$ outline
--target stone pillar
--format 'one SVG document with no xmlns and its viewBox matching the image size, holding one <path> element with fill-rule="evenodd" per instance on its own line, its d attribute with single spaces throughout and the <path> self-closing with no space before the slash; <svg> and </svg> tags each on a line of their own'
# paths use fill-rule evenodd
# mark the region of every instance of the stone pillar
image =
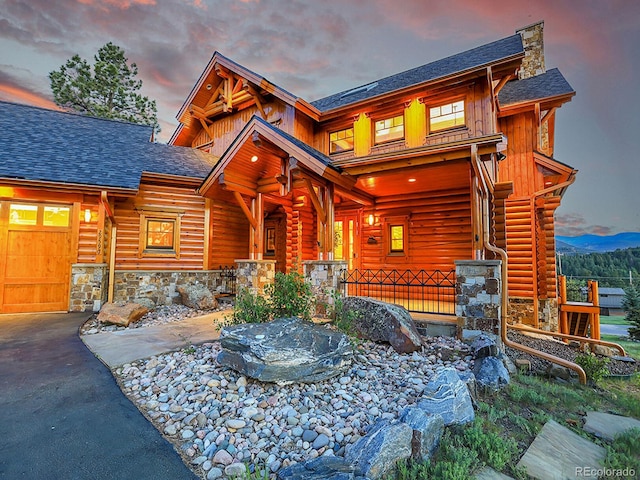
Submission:
<svg viewBox="0 0 640 480">
<path fill-rule="evenodd" d="M 501 303 L 503 294 L 501 272 L 501 260 L 465 260 L 455 262 L 456 268 L 456 315 L 465 319 L 465 328 L 481 330 L 500 335 Z"/>
<path fill-rule="evenodd" d="M 70 288 L 69 311 L 78 312 L 82 312 L 89 311 L 98 312 L 107 299 L 108 289 L 108 266 L 105 262 L 98 264 L 73 264 L 71 267 L 71 283 Z"/>
<path fill-rule="evenodd" d="M 326 315 L 326 305 L 332 305 L 333 301 L 332 294 L 339 290 L 342 273 L 347 269 L 347 261 L 321 260 L 303 261 L 304 275 L 305 279 L 311 284 L 312 292 L 316 300 L 316 313 L 319 315 Z"/>
<path fill-rule="evenodd" d="M 236 288 L 238 293 L 243 289 L 248 289 L 253 295 L 263 295 L 265 286 L 274 282 L 276 269 L 275 271 L 276 260 L 271 260 L 242 259 L 240 260 L 234 260 L 237 266 L 236 277 Z"/>
</svg>

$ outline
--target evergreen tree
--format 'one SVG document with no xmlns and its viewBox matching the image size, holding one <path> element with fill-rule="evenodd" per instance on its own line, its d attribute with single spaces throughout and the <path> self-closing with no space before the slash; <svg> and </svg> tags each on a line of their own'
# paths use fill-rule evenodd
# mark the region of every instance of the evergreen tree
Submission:
<svg viewBox="0 0 640 480">
<path fill-rule="evenodd" d="M 625 290 L 625 297 L 622 305 L 627 314 L 625 319 L 633 325 L 629 329 L 629 335 L 635 340 L 640 340 L 640 292 L 632 285 Z"/>
<path fill-rule="evenodd" d="M 137 79 L 138 70 L 135 63 L 128 64 L 123 49 L 109 42 L 98 50 L 93 67 L 85 60 L 76 54 L 57 70 L 49 73 L 51 87 L 56 104 L 70 111 L 102 118 L 125 120 L 129 122 L 154 126 L 154 130 L 158 129 L 156 102 L 138 93 L 142 86 L 142 81 Z"/>
</svg>

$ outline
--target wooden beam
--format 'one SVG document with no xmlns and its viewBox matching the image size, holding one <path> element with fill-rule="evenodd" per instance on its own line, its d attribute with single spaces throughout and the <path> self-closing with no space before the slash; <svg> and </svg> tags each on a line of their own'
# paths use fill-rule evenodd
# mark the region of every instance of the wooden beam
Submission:
<svg viewBox="0 0 640 480">
<path fill-rule="evenodd" d="M 219 176 L 219 183 L 225 190 L 244 194 L 253 198 L 257 195 L 256 188 L 251 188 L 241 183 L 236 182 L 224 178 L 225 174 L 224 173 Z"/>
<path fill-rule="evenodd" d="M 550 117 L 554 114 L 557 109 L 557 107 L 552 107 L 546 112 L 540 121 L 541 125 L 542 125 L 548 121 Z"/>
<path fill-rule="evenodd" d="M 203 128 L 206 132 L 209 137 L 210 140 L 213 144 L 214 140 L 214 137 L 212 131 L 210 130 L 210 126 L 205 119 L 201 118 L 198 117 L 199 120 Z"/>
<path fill-rule="evenodd" d="M 213 91 L 212 95 L 210 97 L 205 106 L 205 110 L 206 109 L 211 106 L 215 103 L 219 101 L 219 96 L 222 91 L 224 80 L 221 80 Z"/>
<path fill-rule="evenodd" d="M 249 208 L 246 204 L 241 194 L 237 191 L 233 191 L 233 194 L 236 201 L 245 215 L 251 225 L 255 229 L 257 226 L 257 222 Z"/>
<path fill-rule="evenodd" d="M 262 103 L 262 98 L 260 94 L 255 90 L 248 80 L 244 79 L 242 88 L 246 91 L 251 94 L 260 113 L 263 119 L 267 120 L 267 116 L 264 110 Z"/>
<path fill-rule="evenodd" d="M 507 75 L 503 77 L 502 77 L 496 86 L 493 90 L 494 97 L 497 98 L 501 89 L 515 76 L 511 75 Z"/>
<path fill-rule="evenodd" d="M 311 200 L 317 213 L 318 217 L 322 223 L 326 223 L 326 213 L 318 197 L 311 181 L 309 178 L 306 177 L 303 179 L 306 186 Z"/>
</svg>

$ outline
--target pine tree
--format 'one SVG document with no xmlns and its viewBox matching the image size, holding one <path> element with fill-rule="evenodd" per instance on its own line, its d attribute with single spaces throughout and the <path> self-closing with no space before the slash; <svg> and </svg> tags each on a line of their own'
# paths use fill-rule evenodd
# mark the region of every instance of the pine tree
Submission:
<svg viewBox="0 0 640 480">
<path fill-rule="evenodd" d="M 135 62 L 129 65 L 123 49 L 109 42 L 98 50 L 93 67 L 78 55 L 75 55 L 57 70 L 49 73 L 51 87 L 56 104 L 70 111 L 102 118 L 117 119 L 140 124 L 150 125 L 158 129 L 156 102 L 138 93 L 142 86 L 142 81 L 137 79 L 138 70 Z"/>
<path fill-rule="evenodd" d="M 626 320 L 632 324 L 628 329 L 630 337 L 635 340 L 640 340 L 640 292 L 632 285 L 625 289 L 625 297 L 622 304 L 623 308 L 627 313 Z"/>
</svg>

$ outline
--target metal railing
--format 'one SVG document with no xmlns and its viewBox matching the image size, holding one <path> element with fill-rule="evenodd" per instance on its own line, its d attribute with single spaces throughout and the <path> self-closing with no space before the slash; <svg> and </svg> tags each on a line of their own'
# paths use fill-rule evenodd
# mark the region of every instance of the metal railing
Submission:
<svg viewBox="0 0 640 480">
<path fill-rule="evenodd" d="M 365 296 L 390 303 L 401 305 L 410 312 L 449 315 L 455 315 L 455 287 L 456 283 L 455 270 L 444 272 L 439 270 L 429 271 L 397 270 L 356 270 L 344 272 L 341 279 L 342 291 L 345 296 Z"/>
<path fill-rule="evenodd" d="M 221 266 L 219 268 L 220 273 L 219 276 L 220 285 L 219 292 L 223 294 L 230 295 L 235 295 L 237 282 L 236 275 L 236 271 L 235 267 Z"/>
</svg>

